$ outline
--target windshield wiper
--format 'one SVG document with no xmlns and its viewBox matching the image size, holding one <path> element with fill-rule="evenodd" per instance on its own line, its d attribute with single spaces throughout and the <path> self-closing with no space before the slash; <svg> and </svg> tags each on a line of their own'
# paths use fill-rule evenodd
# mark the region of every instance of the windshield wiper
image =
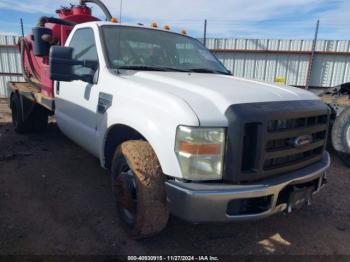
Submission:
<svg viewBox="0 0 350 262">
<path fill-rule="evenodd" d="M 204 68 L 191 68 L 193 69 L 188 69 L 189 72 L 202 73 L 208 73 L 217 74 L 232 75 L 228 72 L 220 71 Z"/>
<path fill-rule="evenodd" d="M 123 66 L 120 66 L 116 69 L 118 70 L 122 69 L 127 70 L 131 70 L 150 71 L 161 71 L 168 72 L 166 71 L 183 72 L 187 72 L 204 73 L 221 74 L 228 75 L 232 75 L 228 72 L 220 71 L 204 68 L 203 68 L 183 69 L 170 67 L 164 67 L 141 65 L 127 65 Z"/>
<path fill-rule="evenodd" d="M 175 68 L 169 67 L 156 67 L 152 66 L 138 65 L 132 65 L 128 66 L 120 66 L 116 69 L 134 70 L 149 71 L 167 71 L 184 72 L 191 72 L 188 70 Z"/>
<path fill-rule="evenodd" d="M 190 72 L 190 70 L 184 69 L 175 68 L 171 67 L 164 67 L 164 69 L 166 69 L 168 71 L 185 72 Z"/>
</svg>

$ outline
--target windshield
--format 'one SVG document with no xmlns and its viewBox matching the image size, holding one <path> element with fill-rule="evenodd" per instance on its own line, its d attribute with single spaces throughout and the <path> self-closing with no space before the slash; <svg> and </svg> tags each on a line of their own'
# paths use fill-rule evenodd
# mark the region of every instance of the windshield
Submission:
<svg viewBox="0 0 350 262">
<path fill-rule="evenodd" d="M 102 28 L 106 50 L 110 66 L 114 69 L 126 69 L 164 71 L 180 71 L 185 72 L 214 73 L 229 74 L 229 72 L 218 60 L 215 56 L 198 41 L 192 38 L 174 33 L 157 30 L 133 27 L 113 26 L 103 26 Z"/>
</svg>

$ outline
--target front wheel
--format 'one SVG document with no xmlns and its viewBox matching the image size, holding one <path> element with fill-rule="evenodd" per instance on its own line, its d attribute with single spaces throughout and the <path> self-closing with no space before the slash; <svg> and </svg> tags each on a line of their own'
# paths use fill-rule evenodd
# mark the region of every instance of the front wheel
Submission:
<svg viewBox="0 0 350 262">
<path fill-rule="evenodd" d="M 169 216 L 169 211 L 166 198 L 165 185 L 165 177 L 162 172 L 159 162 L 151 146 L 146 141 L 128 141 L 119 146 L 114 155 L 112 166 L 112 181 L 113 191 L 116 199 L 119 216 L 128 232 L 135 238 L 144 238 L 158 233 L 166 227 Z"/>
<path fill-rule="evenodd" d="M 344 162 L 346 165 L 350 167 L 350 107 L 349 107 L 343 111 L 337 118 L 333 126 L 332 131 L 332 140 L 333 146 L 337 152 L 339 156 Z"/>
</svg>

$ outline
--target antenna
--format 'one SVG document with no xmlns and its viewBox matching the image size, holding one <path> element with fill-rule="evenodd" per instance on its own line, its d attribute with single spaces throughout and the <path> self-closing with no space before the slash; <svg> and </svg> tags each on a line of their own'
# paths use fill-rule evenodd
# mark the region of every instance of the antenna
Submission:
<svg viewBox="0 0 350 262">
<path fill-rule="evenodd" d="M 203 44 L 206 48 L 207 36 L 207 19 L 205 19 L 204 24 L 204 31 L 203 40 Z"/>
<path fill-rule="evenodd" d="M 123 0 L 120 0 L 120 19 L 119 20 L 121 24 L 122 22 L 122 18 L 123 4 Z"/>
</svg>

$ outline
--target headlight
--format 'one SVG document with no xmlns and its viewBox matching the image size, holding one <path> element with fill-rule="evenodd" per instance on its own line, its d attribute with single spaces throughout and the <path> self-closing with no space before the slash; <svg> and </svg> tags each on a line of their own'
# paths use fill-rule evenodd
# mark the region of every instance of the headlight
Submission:
<svg viewBox="0 0 350 262">
<path fill-rule="evenodd" d="M 175 150 L 181 169 L 183 175 L 185 179 L 194 180 L 218 180 L 222 178 L 223 164 L 225 141 L 225 128 L 212 128 L 190 127 L 180 126 L 177 130 Z"/>
</svg>

